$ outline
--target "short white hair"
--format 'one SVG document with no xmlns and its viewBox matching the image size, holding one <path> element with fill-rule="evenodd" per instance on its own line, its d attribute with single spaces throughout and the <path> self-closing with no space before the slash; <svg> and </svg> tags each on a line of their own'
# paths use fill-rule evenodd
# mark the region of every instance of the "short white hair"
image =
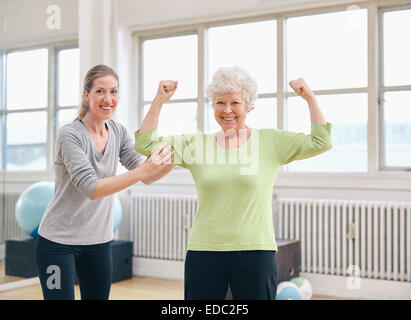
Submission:
<svg viewBox="0 0 411 320">
<path fill-rule="evenodd" d="M 231 67 L 222 67 L 217 70 L 213 77 L 211 82 L 206 89 L 206 93 L 208 98 L 211 103 L 214 103 L 214 100 L 217 93 L 236 92 L 241 92 L 243 99 L 247 102 L 248 106 L 248 111 L 251 111 L 254 107 L 254 103 L 257 97 L 257 85 L 253 78 L 251 77 L 249 73 L 237 66 L 233 66 Z"/>
</svg>

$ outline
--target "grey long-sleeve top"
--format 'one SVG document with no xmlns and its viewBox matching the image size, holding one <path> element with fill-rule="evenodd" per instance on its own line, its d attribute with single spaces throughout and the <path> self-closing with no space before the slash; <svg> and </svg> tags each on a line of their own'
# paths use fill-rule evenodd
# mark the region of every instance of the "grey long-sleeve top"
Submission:
<svg viewBox="0 0 411 320">
<path fill-rule="evenodd" d="M 142 158 L 134 149 L 134 144 L 123 125 L 113 120 L 106 121 L 106 125 L 109 131 L 107 143 L 104 154 L 99 152 L 91 136 L 80 120 L 77 120 L 61 127 L 58 131 L 56 141 L 55 178 L 55 193 L 42 218 L 38 231 L 39 235 L 54 242 L 71 245 L 87 245 L 107 242 L 113 239 L 113 195 L 91 201 L 98 180 L 116 175 L 118 161 L 129 170 L 133 169 Z"/>
</svg>

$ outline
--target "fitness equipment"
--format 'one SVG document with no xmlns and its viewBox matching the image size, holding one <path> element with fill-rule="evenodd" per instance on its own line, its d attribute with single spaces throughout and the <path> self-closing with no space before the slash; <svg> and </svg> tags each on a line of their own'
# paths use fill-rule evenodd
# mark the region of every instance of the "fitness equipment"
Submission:
<svg viewBox="0 0 411 320">
<path fill-rule="evenodd" d="M 298 287 L 300 294 L 302 300 L 310 300 L 312 296 L 312 287 L 310 283 L 307 279 L 300 277 L 296 277 L 290 280 L 293 283 Z"/>
<path fill-rule="evenodd" d="M 42 181 L 33 184 L 26 189 L 19 197 L 15 209 L 15 215 L 16 221 L 20 228 L 27 234 L 33 238 L 36 238 L 38 233 L 38 229 L 43 215 L 49 203 L 52 199 L 54 194 L 54 182 L 46 181 Z M 122 216 L 122 207 L 118 196 L 114 195 L 113 209 L 114 213 L 114 218 L 113 231 L 115 232 L 118 228 L 121 222 Z"/>
<path fill-rule="evenodd" d="M 301 300 L 301 298 L 300 293 L 298 288 L 295 284 L 290 281 L 282 281 L 277 287 L 277 294 L 275 298 L 275 300 Z"/>
</svg>

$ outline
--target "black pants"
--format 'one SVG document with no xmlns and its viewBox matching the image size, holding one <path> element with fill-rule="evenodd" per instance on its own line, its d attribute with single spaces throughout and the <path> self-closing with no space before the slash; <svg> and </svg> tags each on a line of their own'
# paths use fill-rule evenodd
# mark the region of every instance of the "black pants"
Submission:
<svg viewBox="0 0 411 320">
<path fill-rule="evenodd" d="M 49 300 L 74 300 L 75 269 L 77 272 L 82 300 L 108 300 L 110 291 L 112 276 L 112 260 L 111 241 L 106 243 L 93 245 L 66 245 L 57 243 L 44 238 L 39 235 L 36 240 L 35 251 L 36 262 L 44 299 Z"/>
<path fill-rule="evenodd" d="M 233 299 L 246 300 L 274 300 L 277 288 L 277 265 L 274 251 L 258 251 L 233 251 L 227 252 L 205 251 L 188 251 L 186 257 L 185 264 L 184 287 L 184 295 L 186 300 L 224 300 L 230 287 Z"/>
</svg>

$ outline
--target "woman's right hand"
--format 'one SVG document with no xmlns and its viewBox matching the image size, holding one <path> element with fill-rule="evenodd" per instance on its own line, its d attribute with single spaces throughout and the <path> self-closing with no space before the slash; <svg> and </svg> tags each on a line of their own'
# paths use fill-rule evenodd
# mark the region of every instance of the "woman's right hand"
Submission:
<svg viewBox="0 0 411 320">
<path fill-rule="evenodd" d="M 177 88 L 178 81 L 168 80 L 161 80 L 159 84 L 156 96 L 154 99 L 155 100 L 162 104 L 169 100 L 174 94 Z"/>
<path fill-rule="evenodd" d="M 144 170 L 147 174 L 147 175 L 151 175 L 154 171 L 160 169 L 162 166 L 171 164 L 172 156 L 174 152 L 174 151 L 171 150 L 173 146 L 165 144 L 160 144 L 144 162 L 142 166 L 143 166 Z"/>
</svg>

